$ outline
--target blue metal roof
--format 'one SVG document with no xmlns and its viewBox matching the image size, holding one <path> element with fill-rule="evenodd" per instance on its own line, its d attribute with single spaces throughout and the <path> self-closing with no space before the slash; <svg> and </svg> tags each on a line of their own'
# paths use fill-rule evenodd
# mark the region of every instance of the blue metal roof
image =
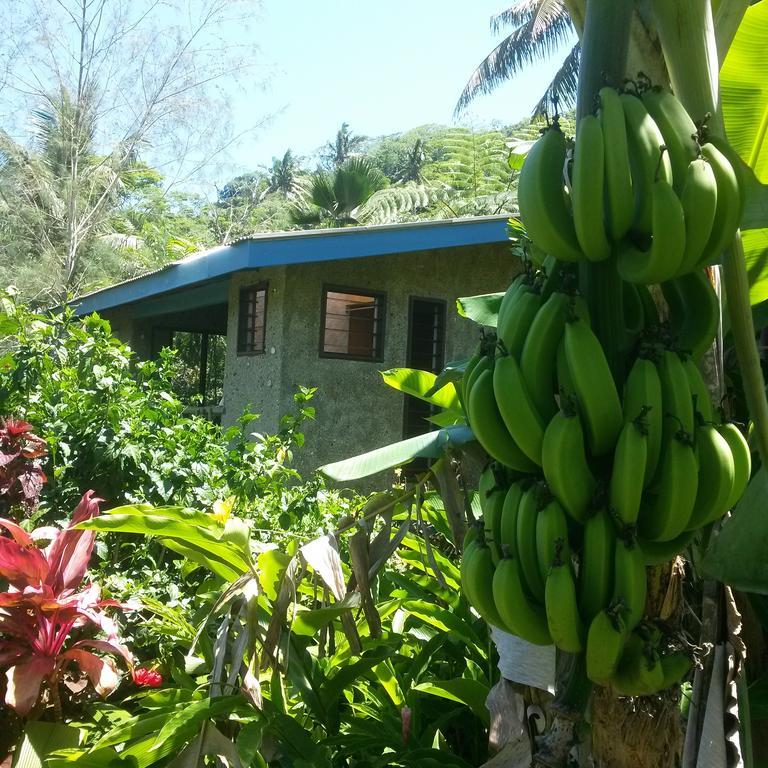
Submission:
<svg viewBox="0 0 768 768">
<path fill-rule="evenodd" d="M 73 303 L 77 314 L 86 314 L 148 299 L 170 292 L 222 279 L 233 272 L 264 267 L 359 258 L 379 255 L 504 242 L 508 239 L 506 223 L 508 216 L 479 217 L 375 226 L 260 234 L 190 256 L 156 271 L 81 297 Z"/>
</svg>

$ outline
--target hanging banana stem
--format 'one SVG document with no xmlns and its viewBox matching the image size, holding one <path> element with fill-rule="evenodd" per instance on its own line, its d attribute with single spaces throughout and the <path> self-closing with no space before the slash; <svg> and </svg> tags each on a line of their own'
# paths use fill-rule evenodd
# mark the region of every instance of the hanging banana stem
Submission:
<svg viewBox="0 0 768 768">
<path fill-rule="evenodd" d="M 677 96 L 695 120 L 703 120 L 707 114 L 711 131 L 724 137 L 724 128 L 719 101 L 716 39 L 710 0 L 653 0 L 653 7 L 671 81 Z M 724 258 L 722 273 L 733 338 L 748 408 L 754 424 L 758 450 L 763 464 L 768 463 L 768 401 L 757 346 L 749 296 L 749 285 L 741 236 L 737 233 Z"/>
<path fill-rule="evenodd" d="M 594 112 L 598 92 L 605 85 L 619 86 L 624 79 L 629 41 L 630 24 L 633 7 L 632 0 L 589 0 L 586 7 L 579 74 L 579 90 L 577 98 L 577 121 Z M 624 352 L 625 340 L 623 310 L 623 295 L 620 277 L 615 268 L 615 262 L 613 258 L 603 262 L 593 263 L 585 262 L 580 265 L 580 286 L 589 306 L 593 329 L 601 342 L 615 380 L 619 386 L 624 378 Z"/>
</svg>

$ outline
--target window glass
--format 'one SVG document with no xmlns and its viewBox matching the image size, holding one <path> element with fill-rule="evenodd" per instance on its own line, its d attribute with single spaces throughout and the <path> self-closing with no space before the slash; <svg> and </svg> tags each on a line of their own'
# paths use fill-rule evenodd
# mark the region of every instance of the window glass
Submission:
<svg viewBox="0 0 768 768">
<path fill-rule="evenodd" d="M 324 293 L 321 354 L 325 356 L 373 360 L 381 359 L 383 336 L 383 312 L 384 296 L 378 293 L 354 292 L 326 289 Z"/>
</svg>

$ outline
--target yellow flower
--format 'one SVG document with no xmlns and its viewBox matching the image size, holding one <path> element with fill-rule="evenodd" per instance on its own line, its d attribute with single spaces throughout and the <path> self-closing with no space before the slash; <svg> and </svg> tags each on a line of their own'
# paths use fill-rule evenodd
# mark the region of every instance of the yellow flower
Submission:
<svg viewBox="0 0 768 768">
<path fill-rule="evenodd" d="M 224 500 L 218 500 L 214 502 L 213 507 L 212 517 L 222 524 L 226 522 L 230 515 L 235 501 L 235 496 L 231 496 Z"/>
</svg>

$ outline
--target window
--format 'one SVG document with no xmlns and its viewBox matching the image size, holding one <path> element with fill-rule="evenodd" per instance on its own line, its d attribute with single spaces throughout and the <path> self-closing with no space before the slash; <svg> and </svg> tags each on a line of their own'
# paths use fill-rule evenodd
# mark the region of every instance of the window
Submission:
<svg viewBox="0 0 768 768">
<path fill-rule="evenodd" d="M 324 357 L 349 358 L 361 360 L 380 361 L 382 357 L 384 322 L 384 311 L 385 299 L 383 293 L 325 288 L 323 294 L 323 309 L 321 331 L 320 354 Z"/>
<path fill-rule="evenodd" d="M 265 332 L 267 291 L 268 283 L 262 283 L 241 289 L 239 299 L 238 337 L 237 350 L 238 355 L 246 355 L 263 354 L 265 350 Z"/>
</svg>

